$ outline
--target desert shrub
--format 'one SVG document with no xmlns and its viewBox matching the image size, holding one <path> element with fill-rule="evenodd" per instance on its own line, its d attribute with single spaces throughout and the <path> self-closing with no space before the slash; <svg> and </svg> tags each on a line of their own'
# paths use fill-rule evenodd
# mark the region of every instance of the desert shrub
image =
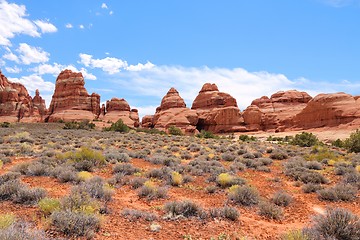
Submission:
<svg viewBox="0 0 360 240">
<path fill-rule="evenodd" d="M 22 204 L 26 204 L 28 205 L 37 203 L 38 201 L 46 196 L 46 190 L 41 188 L 36 188 L 20 187 L 13 197 L 13 201 L 16 203 Z"/>
<path fill-rule="evenodd" d="M 124 175 L 131 175 L 137 172 L 140 172 L 140 169 L 137 168 L 132 165 L 133 164 L 127 163 L 119 163 L 121 164 L 116 164 L 113 168 L 113 173 L 120 173 Z"/>
<path fill-rule="evenodd" d="M 14 142 L 23 143 L 27 142 L 28 143 L 33 143 L 34 141 L 35 140 L 31 137 L 29 132 L 19 132 L 9 136 L 4 140 L 6 140 L 5 142 L 13 143 Z"/>
<path fill-rule="evenodd" d="M 349 184 L 338 184 L 333 187 L 328 188 L 317 191 L 319 199 L 321 200 L 330 201 L 349 201 L 353 200 L 356 196 L 357 192 L 357 189 L 353 186 Z"/>
<path fill-rule="evenodd" d="M 281 239 L 284 240 L 310 240 L 310 239 L 303 231 L 299 230 L 292 230 L 288 232 L 283 235 L 282 235 Z"/>
<path fill-rule="evenodd" d="M 0 186 L 6 182 L 17 179 L 20 175 L 20 173 L 16 172 L 7 172 L 7 173 L 0 175 Z"/>
<path fill-rule="evenodd" d="M 348 184 L 352 185 L 358 189 L 360 190 L 360 173 L 354 172 L 349 173 L 345 174 L 345 175 L 342 181 L 343 182 L 346 184 Z"/>
<path fill-rule="evenodd" d="M 239 218 L 240 214 L 237 209 L 233 207 L 226 206 L 221 208 L 216 208 L 210 209 L 209 213 L 210 217 L 215 218 L 221 218 L 228 219 L 232 221 L 236 221 Z"/>
<path fill-rule="evenodd" d="M 245 184 L 245 180 L 241 178 L 233 176 L 228 173 L 222 173 L 218 175 L 216 179 L 216 183 L 221 187 L 223 188 L 230 187 L 234 185 L 240 185 Z"/>
<path fill-rule="evenodd" d="M 168 133 L 171 135 L 183 135 L 183 133 L 181 129 L 174 126 L 170 126 L 168 129 Z"/>
<path fill-rule="evenodd" d="M 63 183 L 70 182 L 76 182 L 78 181 L 78 177 L 77 172 L 76 173 L 73 169 L 66 167 L 59 167 L 53 170 L 55 170 L 53 173 L 58 180 Z"/>
<path fill-rule="evenodd" d="M 224 161 L 234 161 L 236 157 L 233 153 L 229 152 L 226 152 L 222 154 L 221 157 Z"/>
<path fill-rule="evenodd" d="M 9 240 L 48 240 L 50 239 L 46 237 L 45 232 L 36 229 L 28 223 L 21 221 L 17 221 L 19 222 L 15 222 L 8 227 L 3 229 L 0 229 L 0 239 Z"/>
<path fill-rule="evenodd" d="M 112 131 L 124 133 L 128 133 L 130 130 L 130 128 L 125 124 L 124 124 L 122 119 L 120 119 L 116 122 L 111 124 L 111 126 L 103 129 L 105 131 Z"/>
<path fill-rule="evenodd" d="M 324 184 L 328 182 L 328 181 L 321 173 L 310 171 L 312 172 L 304 172 L 304 173 L 300 175 L 300 180 L 304 183 L 311 183 Z"/>
<path fill-rule="evenodd" d="M 302 132 L 301 134 L 296 134 L 294 138 L 292 139 L 290 143 L 293 145 L 297 145 L 301 147 L 310 147 L 315 145 L 319 143 L 319 141 L 317 137 L 314 134 L 306 132 Z"/>
<path fill-rule="evenodd" d="M 344 209 L 338 208 L 333 209 L 327 209 L 325 216 L 323 215 L 319 215 L 315 216 L 313 226 L 307 229 L 305 229 L 305 233 L 309 236 L 310 239 L 321 239 L 352 240 L 356 240 L 360 239 L 360 221 L 359 217 L 348 211 Z"/>
<path fill-rule="evenodd" d="M 302 189 L 304 193 L 308 193 L 317 192 L 319 190 L 323 189 L 323 188 L 320 184 L 310 183 L 306 183 L 308 184 L 304 184 L 302 187 Z"/>
<path fill-rule="evenodd" d="M 348 173 L 351 173 L 355 171 L 354 167 L 350 164 L 345 162 L 338 162 L 340 163 L 335 163 L 334 166 L 334 173 L 337 175 L 344 175 Z"/>
<path fill-rule="evenodd" d="M 113 194 L 113 190 L 107 185 L 106 185 L 104 180 L 100 177 L 96 176 L 84 182 L 83 182 L 78 186 L 73 189 L 73 191 L 81 192 L 83 191 L 89 194 L 90 197 L 103 200 L 106 202 L 111 200 Z"/>
<path fill-rule="evenodd" d="M 2 122 L 0 125 L 1 128 L 9 128 L 10 127 L 10 123 L 8 122 Z"/>
<path fill-rule="evenodd" d="M 124 209 L 120 214 L 131 221 L 136 221 L 140 219 L 143 219 L 147 221 L 153 221 L 157 219 L 157 215 L 154 214 L 146 211 L 144 211 L 133 209 Z"/>
<path fill-rule="evenodd" d="M 141 187 L 148 179 L 147 178 L 139 177 L 134 177 L 136 178 L 131 179 L 129 183 L 133 189 L 137 189 Z"/>
<path fill-rule="evenodd" d="M 239 140 L 243 142 L 248 142 L 257 141 L 256 137 L 252 136 L 250 136 L 242 134 L 242 135 L 239 136 Z"/>
<path fill-rule="evenodd" d="M 47 165 L 37 162 L 33 162 L 32 164 L 28 165 L 26 172 L 26 175 L 31 176 L 43 176 L 48 175 L 48 170 L 47 172 L 48 167 Z"/>
<path fill-rule="evenodd" d="M 196 135 L 196 137 L 201 138 L 211 138 L 215 139 L 213 138 L 218 138 L 215 134 L 209 131 L 203 130 L 201 130 L 199 134 Z"/>
<path fill-rule="evenodd" d="M 331 142 L 331 145 L 335 147 L 342 148 L 345 146 L 344 141 L 343 141 L 340 139 L 336 139 L 336 140 Z"/>
<path fill-rule="evenodd" d="M 89 193 L 85 191 L 78 191 L 78 189 L 77 188 L 73 188 L 70 194 L 62 199 L 61 202 L 61 210 L 67 211 L 78 212 L 83 212 L 87 214 L 93 214 L 97 212 L 99 208 L 98 203 L 90 197 Z"/>
<path fill-rule="evenodd" d="M 254 205 L 258 203 L 260 198 L 258 192 L 255 188 L 247 186 L 248 185 L 241 186 L 233 185 L 229 190 L 228 198 L 232 201 L 238 204 L 246 206 Z"/>
<path fill-rule="evenodd" d="M 56 211 L 51 214 L 51 222 L 54 227 L 60 232 L 68 236 L 81 236 L 92 237 L 93 234 L 100 229 L 100 220 L 97 216 L 92 214 L 90 215 L 83 212 L 77 212 L 67 211 L 61 210 L 63 211 Z"/>
<path fill-rule="evenodd" d="M 182 184 L 183 182 L 183 178 L 181 174 L 175 171 L 174 170 L 171 174 L 171 185 L 176 186 L 178 186 Z"/>
<path fill-rule="evenodd" d="M 182 200 L 184 201 L 179 201 L 167 202 L 164 207 L 164 211 L 167 213 L 170 218 L 175 218 L 179 216 L 182 216 L 186 218 L 193 217 L 198 217 L 203 218 L 205 214 L 205 213 L 201 206 L 194 202 L 189 200 Z"/>
<path fill-rule="evenodd" d="M 138 196 L 141 198 L 145 198 L 145 197 L 149 200 L 151 200 L 161 198 L 166 198 L 167 194 L 167 189 L 164 187 L 160 187 L 156 186 L 153 182 L 149 181 L 148 181 L 144 183 L 144 185 L 139 189 L 138 194 Z"/>
<path fill-rule="evenodd" d="M 205 189 L 206 192 L 210 194 L 211 194 L 215 193 L 218 188 L 216 186 L 210 185 L 211 186 L 207 186 Z"/>
<path fill-rule="evenodd" d="M 230 166 L 230 170 L 235 173 L 238 171 L 244 171 L 246 167 L 243 163 L 239 162 L 235 161 L 237 162 L 233 162 Z"/>
<path fill-rule="evenodd" d="M 270 153 L 270 158 L 276 160 L 283 160 L 288 158 L 288 156 L 286 152 L 282 151 L 277 149 L 277 150 L 272 151 L 271 155 Z"/>
<path fill-rule="evenodd" d="M 356 153 L 360 152 L 360 131 L 358 130 L 356 130 L 356 132 L 350 134 L 349 138 L 345 139 L 344 144 L 345 148 L 350 152 L 354 152 Z"/>
<path fill-rule="evenodd" d="M 91 179 L 93 176 L 90 172 L 86 171 L 82 171 L 77 173 L 77 177 L 79 181 L 85 181 Z"/>
<path fill-rule="evenodd" d="M 259 215 L 263 216 L 269 219 L 279 220 L 283 217 L 283 213 L 282 209 L 278 206 L 272 203 L 268 202 L 261 202 L 259 205 Z"/>
<path fill-rule="evenodd" d="M 281 206 L 285 207 L 289 205 L 292 201 L 292 196 L 287 193 L 282 191 L 278 191 L 272 196 L 271 201 L 275 204 L 279 206 Z"/>
<path fill-rule="evenodd" d="M 61 204 L 59 200 L 57 199 L 51 198 L 47 198 L 47 197 L 42 199 L 38 202 L 38 206 L 40 210 L 41 210 L 44 215 L 49 215 L 55 211 L 60 209 Z"/>
<path fill-rule="evenodd" d="M 0 214 L 0 232 L 2 228 L 3 229 L 7 228 L 14 223 L 16 219 L 15 215 L 11 214 Z"/>
<path fill-rule="evenodd" d="M 90 122 L 89 120 L 83 120 L 85 121 L 77 122 L 75 121 L 71 122 L 66 122 L 63 128 L 64 129 L 83 129 L 88 130 L 93 129 L 95 128 L 95 124 Z"/>
<path fill-rule="evenodd" d="M 151 129 L 143 128 L 138 128 L 137 127 L 136 132 L 143 132 L 149 134 L 155 134 L 164 135 L 167 134 L 163 131 L 159 130 L 155 128 L 149 128 Z"/>
<path fill-rule="evenodd" d="M 318 170 L 322 170 L 323 168 L 321 163 L 316 161 L 308 161 L 307 163 L 306 161 L 305 167 L 309 169 Z"/>
<path fill-rule="evenodd" d="M 101 166 L 105 164 L 106 163 L 105 158 L 101 152 L 91 149 L 87 147 L 82 147 L 78 150 L 73 152 L 68 152 L 64 154 L 60 154 L 56 157 L 59 159 L 69 160 L 78 171 L 92 171 L 93 167 L 97 166 Z"/>
<path fill-rule="evenodd" d="M 4 183 L 0 185 L 0 200 L 11 200 L 13 197 L 19 190 L 21 182 L 17 179 L 13 180 L 6 181 L 5 183 Z"/>
</svg>

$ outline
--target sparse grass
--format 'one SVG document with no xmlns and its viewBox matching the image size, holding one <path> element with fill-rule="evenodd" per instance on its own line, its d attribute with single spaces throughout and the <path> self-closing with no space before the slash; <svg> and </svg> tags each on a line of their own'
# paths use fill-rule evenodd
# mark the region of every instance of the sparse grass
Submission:
<svg viewBox="0 0 360 240">
<path fill-rule="evenodd" d="M 42 198 L 38 203 L 39 208 L 44 215 L 49 215 L 55 211 L 60 209 L 61 204 L 59 200 L 58 199 L 50 198 Z"/>
</svg>

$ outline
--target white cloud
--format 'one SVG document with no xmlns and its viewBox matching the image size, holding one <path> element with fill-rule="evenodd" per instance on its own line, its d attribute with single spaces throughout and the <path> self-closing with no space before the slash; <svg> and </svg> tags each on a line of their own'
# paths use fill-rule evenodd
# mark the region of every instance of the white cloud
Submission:
<svg viewBox="0 0 360 240">
<path fill-rule="evenodd" d="M 48 61 L 49 60 L 49 56 L 50 54 L 42 50 L 41 48 L 37 47 L 32 47 L 25 43 L 21 43 L 20 42 L 19 47 L 16 51 L 20 53 L 19 57 L 24 64 L 28 65 L 34 63 L 43 63 Z"/>
<path fill-rule="evenodd" d="M 3 58 L 8 60 L 13 61 L 17 63 L 18 63 L 20 62 L 18 58 L 15 54 L 10 51 L 9 52 L 3 55 Z"/>
<path fill-rule="evenodd" d="M 155 65 L 148 61 L 146 64 L 139 63 L 136 65 L 131 65 L 126 68 L 126 70 L 131 71 L 138 71 L 147 70 L 152 68 L 156 66 Z"/>
<path fill-rule="evenodd" d="M 64 26 L 69 29 L 73 28 L 73 25 L 70 23 L 68 23 Z"/>
<path fill-rule="evenodd" d="M 80 30 L 81 29 L 84 29 L 85 28 L 83 24 L 79 25 Z"/>
<path fill-rule="evenodd" d="M 111 11 L 110 10 L 109 15 L 113 15 L 113 13 L 115 12 Z"/>
<path fill-rule="evenodd" d="M 57 28 L 52 24 L 47 21 L 37 20 L 33 22 L 40 28 L 42 33 L 50 33 L 57 32 Z"/>
<path fill-rule="evenodd" d="M 91 73 L 88 72 L 87 69 L 83 68 L 82 67 L 79 71 L 75 66 L 71 65 L 63 65 L 56 63 L 52 64 L 54 65 L 48 64 L 41 64 L 29 70 L 33 71 L 39 75 L 51 74 L 56 77 L 60 74 L 60 72 L 66 69 L 73 70 L 71 71 L 77 72 L 81 72 L 86 80 L 96 80 L 97 78 L 96 76 Z"/>
<path fill-rule="evenodd" d="M 43 33 L 56 30 L 56 27 L 50 23 L 46 22 L 40 21 L 39 20 L 34 22 L 28 19 L 28 15 L 26 11 L 26 7 L 24 5 L 20 5 L 13 3 L 9 3 L 5 0 L 0 0 L 0 45 L 7 46 L 11 46 L 11 41 L 9 40 L 19 34 L 28 35 L 34 37 L 40 37 L 41 33 L 39 32 L 39 28 Z"/>
<path fill-rule="evenodd" d="M 80 63 L 84 64 L 86 67 L 99 68 L 106 72 L 110 74 L 114 74 L 120 72 L 122 68 L 123 69 L 127 68 L 128 65 L 127 62 L 120 59 L 109 57 L 107 57 L 103 59 L 94 59 L 92 55 L 81 53 L 80 55 L 79 53 L 80 59 Z"/>
<path fill-rule="evenodd" d="M 5 67 L 5 70 L 9 73 L 19 73 L 23 70 L 22 69 L 17 67 L 18 66 L 16 66 L 12 68 L 10 67 Z"/>
<path fill-rule="evenodd" d="M 24 76 L 20 78 L 9 78 L 10 81 L 14 82 L 18 82 L 24 85 L 28 91 L 29 91 L 33 94 L 37 88 L 41 92 L 53 92 L 55 88 L 55 84 L 51 82 L 47 82 L 39 76 L 35 74 L 31 74 L 33 75 L 25 76 Z"/>
<path fill-rule="evenodd" d="M 102 3 L 101 8 L 104 9 L 108 9 L 108 7 L 106 3 Z"/>
</svg>

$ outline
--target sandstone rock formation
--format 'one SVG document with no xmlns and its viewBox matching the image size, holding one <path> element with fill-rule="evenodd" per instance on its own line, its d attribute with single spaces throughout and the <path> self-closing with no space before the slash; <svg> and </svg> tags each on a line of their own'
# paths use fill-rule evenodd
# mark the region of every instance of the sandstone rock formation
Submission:
<svg viewBox="0 0 360 240">
<path fill-rule="evenodd" d="M 303 129 L 323 127 L 334 127 L 338 126 L 342 124 L 360 124 L 360 96 L 354 96 L 341 92 L 337 93 L 329 94 L 320 94 L 313 98 L 302 111 L 295 116 L 293 123 L 296 127 Z"/>
<path fill-rule="evenodd" d="M 97 118 L 100 113 L 100 95 L 94 93 L 89 95 L 84 86 L 85 82 L 81 72 L 77 73 L 68 70 L 63 70 L 59 75 L 56 80 L 56 84 L 55 89 L 49 109 L 49 116 L 46 121 L 52 122 L 61 120 L 68 121 L 93 120 Z"/>
<path fill-rule="evenodd" d="M 187 108 L 185 103 L 175 88 L 171 88 L 163 98 L 160 106 L 156 109 L 156 113 L 152 119 L 150 117 L 146 117 L 143 125 L 150 125 L 151 120 L 151 125 L 158 129 L 163 130 L 167 130 L 171 126 L 175 126 L 179 128 L 186 133 L 194 133 L 196 130 L 196 125 L 198 121 L 198 117 L 196 111 Z"/>
<path fill-rule="evenodd" d="M 199 116 L 199 120 L 197 126 L 198 131 L 202 129 L 216 133 L 241 131 L 245 127 L 241 126 L 243 121 L 241 115 L 240 111 L 237 105 L 236 99 L 230 95 L 226 93 L 220 92 L 215 84 L 206 83 L 203 86 L 198 95 L 193 102 L 192 109 L 196 111 Z"/>
<path fill-rule="evenodd" d="M 22 84 L 10 82 L 0 71 L 0 121 L 15 122 L 21 121 L 24 122 L 38 122 L 42 121 L 46 111 L 45 101 L 40 97 L 38 89 L 36 92 L 36 96 L 32 99 L 27 90 Z"/>
<path fill-rule="evenodd" d="M 139 125 L 139 119 L 138 110 L 136 109 L 130 109 L 130 107 L 126 100 L 117 98 L 112 98 L 111 100 L 106 102 L 106 107 L 102 106 L 101 112 L 100 119 L 106 122 L 115 122 L 121 119 L 124 123 L 130 127 L 138 127 Z"/>
<path fill-rule="evenodd" d="M 313 98 L 305 92 L 301 92 L 294 90 L 290 90 L 288 91 L 280 91 L 274 94 L 269 98 L 265 96 L 255 100 L 252 103 L 243 113 L 244 120 L 247 130 L 252 131 L 265 130 L 263 131 L 269 130 L 282 131 L 286 128 L 292 127 L 292 122 L 295 115 L 301 112 L 305 108 L 307 103 Z"/>
<path fill-rule="evenodd" d="M 144 128 L 152 128 L 154 127 L 153 118 L 154 120 L 154 115 L 146 115 L 142 118 L 141 125 Z"/>
</svg>

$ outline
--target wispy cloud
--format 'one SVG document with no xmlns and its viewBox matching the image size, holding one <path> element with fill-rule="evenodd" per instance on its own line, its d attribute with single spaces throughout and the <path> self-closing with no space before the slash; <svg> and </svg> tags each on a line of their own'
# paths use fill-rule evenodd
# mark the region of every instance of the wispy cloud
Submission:
<svg viewBox="0 0 360 240">
<path fill-rule="evenodd" d="M 104 9 L 108 9 L 108 7 L 106 3 L 102 3 L 101 8 Z"/>
<path fill-rule="evenodd" d="M 69 29 L 73 28 L 73 25 L 70 23 L 68 23 L 64 26 Z"/>
<path fill-rule="evenodd" d="M 40 28 L 42 33 L 50 33 L 57 32 L 57 28 L 52 24 L 48 21 L 37 20 L 33 22 Z"/>
<path fill-rule="evenodd" d="M 319 0 L 326 4 L 333 7 L 338 7 L 338 8 L 352 5 L 356 5 L 360 6 L 360 0 Z"/>
</svg>

